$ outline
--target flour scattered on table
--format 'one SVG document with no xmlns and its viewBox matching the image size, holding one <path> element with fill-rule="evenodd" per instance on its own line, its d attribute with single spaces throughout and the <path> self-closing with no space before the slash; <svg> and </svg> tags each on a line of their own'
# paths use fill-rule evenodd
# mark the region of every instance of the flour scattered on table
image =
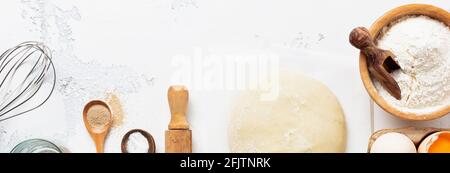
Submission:
<svg viewBox="0 0 450 173">
<path fill-rule="evenodd" d="M 56 134 L 55 130 L 46 132 L 42 132 L 39 136 L 48 137 L 52 139 L 57 143 L 69 148 L 73 151 L 80 151 L 83 141 L 76 140 L 84 136 L 78 134 L 87 133 L 82 121 L 81 114 L 84 106 L 89 100 L 104 98 L 106 93 L 114 93 L 114 96 L 109 97 L 114 110 L 119 116 L 115 117 L 113 127 L 117 127 L 116 131 L 122 131 L 124 127 L 121 126 L 127 105 L 122 105 L 118 98 L 126 100 L 129 96 L 138 92 L 142 87 L 154 85 L 154 78 L 146 75 L 137 73 L 131 68 L 123 65 L 107 64 L 103 62 L 93 61 L 85 62 L 80 60 L 74 48 L 75 40 L 73 36 L 72 24 L 82 21 L 82 17 L 77 7 L 57 0 L 22 0 L 22 17 L 24 21 L 29 23 L 29 31 L 38 35 L 40 40 L 36 40 L 44 43 L 51 49 L 55 66 L 57 73 L 56 91 L 58 96 L 62 97 L 65 114 L 56 116 L 58 119 L 51 122 L 61 123 L 61 128 Z M 5 141 L 0 144 L 0 147 L 11 146 L 19 141 L 27 138 L 34 137 L 36 133 L 27 134 L 25 128 L 15 129 L 8 128 L 8 122 L 0 126 L 5 132 L 0 134 L 0 138 Z M 46 119 L 42 117 L 42 122 L 38 122 L 28 123 L 32 126 L 48 123 Z M 111 134 L 111 138 L 117 137 Z"/>
<path fill-rule="evenodd" d="M 123 123 L 125 115 L 124 109 L 123 108 L 122 103 L 120 99 L 116 94 L 112 93 L 108 93 L 106 99 L 111 109 L 113 118 L 112 127 L 113 128 L 119 127 Z"/>
<path fill-rule="evenodd" d="M 323 33 L 313 34 L 298 32 L 295 36 L 294 38 L 287 42 L 285 44 L 286 47 L 296 49 L 309 49 L 313 48 L 326 38 L 324 34 Z"/>
<path fill-rule="evenodd" d="M 179 10 L 187 8 L 192 7 L 198 8 L 198 5 L 196 1 L 194 0 L 173 0 L 173 2 L 171 4 L 171 9 L 174 10 L 179 11 Z"/>
</svg>

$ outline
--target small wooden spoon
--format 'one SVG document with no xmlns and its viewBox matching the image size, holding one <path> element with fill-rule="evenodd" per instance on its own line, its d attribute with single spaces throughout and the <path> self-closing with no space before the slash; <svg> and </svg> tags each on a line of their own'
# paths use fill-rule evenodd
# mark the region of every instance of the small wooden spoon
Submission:
<svg viewBox="0 0 450 173">
<path fill-rule="evenodd" d="M 83 112 L 83 118 L 85 126 L 87 130 L 94 142 L 96 146 L 96 149 L 97 153 L 103 153 L 104 151 L 104 143 L 107 135 L 110 129 L 112 122 L 112 112 L 109 105 L 105 102 L 100 100 L 93 100 L 91 101 L 85 105 Z M 91 125 L 88 120 L 87 115 L 88 112 L 90 108 L 91 108 L 96 105 L 104 106 L 109 112 L 109 120 L 101 129 L 93 127 Z"/>
<path fill-rule="evenodd" d="M 400 69 L 399 64 L 393 59 L 395 56 L 392 52 L 378 48 L 374 43 L 371 36 L 369 32 L 366 28 L 362 27 L 357 28 L 353 29 L 349 37 L 349 42 L 355 47 L 361 50 L 362 53 L 367 57 L 368 69 L 369 71 L 393 97 L 400 101 L 401 97 L 401 92 L 400 88 L 398 84 L 393 77 L 389 74 L 396 70 Z"/>
</svg>

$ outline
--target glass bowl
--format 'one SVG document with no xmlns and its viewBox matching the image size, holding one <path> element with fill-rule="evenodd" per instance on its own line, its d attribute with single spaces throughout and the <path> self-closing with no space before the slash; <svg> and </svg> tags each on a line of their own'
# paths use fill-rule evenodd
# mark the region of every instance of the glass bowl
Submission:
<svg viewBox="0 0 450 173">
<path fill-rule="evenodd" d="M 12 149 L 11 153 L 62 153 L 61 149 L 59 148 L 54 144 L 46 140 L 40 139 L 30 139 L 22 142 L 17 145 Z"/>
</svg>

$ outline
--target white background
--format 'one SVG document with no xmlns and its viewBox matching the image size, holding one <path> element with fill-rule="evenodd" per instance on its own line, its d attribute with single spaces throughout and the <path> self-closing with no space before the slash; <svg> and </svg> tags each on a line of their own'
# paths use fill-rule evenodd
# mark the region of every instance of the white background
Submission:
<svg viewBox="0 0 450 173">
<path fill-rule="evenodd" d="M 239 55 L 254 51 L 265 51 L 277 54 L 280 58 L 281 67 L 302 72 L 327 84 L 337 96 L 341 103 L 346 115 L 348 134 L 347 152 L 365 152 L 371 132 L 371 123 L 375 123 L 375 130 L 387 127 L 399 127 L 411 124 L 389 115 L 375 106 L 374 114 L 375 120 L 371 122 L 370 100 L 360 80 L 358 65 L 358 51 L 348 44 L 348 33 L 356 26 L 369 26 L 386 11 L 401 5 L 412 3 L 429 3 L 450 10 L 450 1 L 429 1 L 383 0 L 375 1 L 343 0 L 339 1 L 327 0 L 270 1 L 260 0 L 231 0 L 227 1 L 207 0 L 135 0 L 131 1 L 108 0 L 48 1 L 63 9 L 70 9 L 75 6 L 81 16 L 81 20 L 70 22 L 75 55 L 84 62 L 99 62 L 103 64 L 119 64 L 133 69 L 136 73 L 154 77 L 154 84 L 142 86 L 134 94 L 123 94 L 126 99 L 122 101 L 127 112 L 124 123 L 121 127 L 112 130 L 106 142 L 106 152 L 120 152 L 120 140 L 124 133 L 132 128 L 141 128 L 150 132 L 155 138 L 157 145 L 157 152 L 164 152 L 164 134 L 169 118 L 166 93 L 174 67 L 170 64 L 172 59 L 177 54 L 192 55 L 194 48 L 200 48 L 206 54 L 226 55 L 231 54 Z M 67 118 L 70 106 L 82 107 L 83 105 L 64 105 L 65 96 L 56 92 L 45 106 L 24 116 L 0 123 L 0 152 L 9 152 L 18 142 L 31 138 L 43 138 L 54 142 L 69 152 L 95 152 L 95 147 L 82 125 L 81 110 L 74 112 L 80 116 Z M 194 152 L 228 152 L 227 129 L 228 115 L 237 91 L 227 91 L 215 90 L 211 91 L 193 90 L 190 94 L 190 104 L 189 119 L 193 132 Z M 21 17 L 24 6 L 20 1 L 7 0 L 0 3 L 0 20 L 2 24 L 0 28 L 0 50 L 5 50 L 21 42 L 28 40 L 40 40 L 39 33 L 29 31 L 31 21 Z M 434 122 L 435 125 L 449 127 L 450 121 L 446 118 Z M 65 61 L 61 58 L 54 57 L 56 61 Z"/>
</svg>

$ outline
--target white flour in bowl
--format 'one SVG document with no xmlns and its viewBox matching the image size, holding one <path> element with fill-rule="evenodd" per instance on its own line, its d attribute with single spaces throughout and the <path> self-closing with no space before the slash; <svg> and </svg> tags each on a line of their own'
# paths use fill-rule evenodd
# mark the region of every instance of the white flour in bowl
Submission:
<svg viewBox="0 0 450 173">
<path fill-rule="evenodd" d="M 375 86 L 381 96 L 391 105 L 403 112 L 411 112 L 423 114 L 433 112 L 449 105 L 450 99 L 450 28 L 443 23 L 425 16 L 417 16 L 402 19 L 387 29 L 383 36 L 378 41 L 378 45 L 381 49 L 390 50 L 396 57 L 401 69 L 392 73 L 392 75 L 399 85 L 401 90 L 401 100 L 397 100 L 393 97 L 383 88 L 379 82 L 374 81 Z"/>
</svg>

